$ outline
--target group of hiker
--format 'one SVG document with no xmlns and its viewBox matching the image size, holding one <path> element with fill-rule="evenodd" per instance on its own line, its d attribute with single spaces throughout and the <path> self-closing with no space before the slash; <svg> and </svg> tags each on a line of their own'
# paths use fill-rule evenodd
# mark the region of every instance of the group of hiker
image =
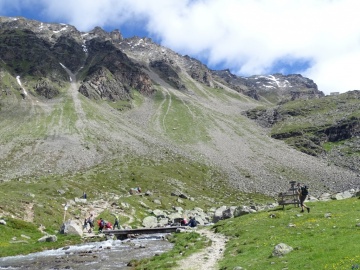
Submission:
<svg viewBox="0 0 360 270">
<path fill-rule="evenodd" d="M 113 215 L 115 219 L 114 221 L 114 225 L 112 225 L 112 223 L 101 218 L 97 221 L 97 223 L 99 230 L 97 231 L 101 232 L 104 230 L 121 229 L 119 215 L 114 213 L 110 214 Z M 83 229 L 87 229 L 87 230 L 90 234 L 93 230 L 93 229 L 95 225 L 94 216 L 91 212 L 90 216 L 84 219 Z M 190 217 L 189 221 L 187 221 L 184 217 L 179 223 L 183 226 L 195 227 L 197 226 L 197 222 L 195 218 L 196 217 L 191 216 Z M 137 194 L 141 193 L 141 188 L 139 187 L 135 187 L 137 188 L 131 188 L 129 192 L 131 194 Z M 87 198 L 87 196 L 85 192 L 83 192 L 83 194 L 82 198 Z"/>
<path fill-rule="evenodd" d="M 115 217 L 114 225 L 112 225 L 112 223 L 101 218 L 97 221 L 98 229 L 99 227 L 98 231 L 101 232 L 104 230 L 120 229 L 122 228 L 119 223 L 120 220 L 118 215 L 114 213 L 111 214 Z M 83 229 L 87 229 L 88 233 L 92 233 L 95 223 L 93 214 L 90 214 L 90 216 L 84 220 L 84 222 Z M 183 226 L 196 227 L 198 223 L 197 222 L 195 218 L 195 217 L 190 216 L 189 220 L 187 222 L 186 218 L 184 218 L 180 221 L 180 225 Z"/>
<path fill-rule="evenodd" d="M 99 232 L 101 232 L 104 230 L 111 230 L 116 228 L 120 230 L 119 219 L 118 215 L 114 214 L 111 214 L 115 216 L 115 220 L 114 225 L 113 227 L 112 223 L 107 221 L 102 218 L 100 218 L 97 222 L 97 224 L 99 228 Z M 92 232 L 95 225 L 94 221 L 94 217 L 93 214 L 90 214 L 90 216 L 84 220 L 83 229 L 87 229 L 90 234 Z"/>
<path fill-rule="evenodd" d="M 183 226 L 195 227 L 197 226 L 197 222 L 195 218 L 195 217 L 190 216 L 189 219 L 189 221 L 186 220 L 186 218 L 184 218 L 180 221 L 180 225 Z"/>
<path fill-rule="evenodd" d="M 114 228 L 120 229 L 121 227 L 119 221 L 120 223 L 119 217 L 117 214 L 113 213 L 111 214 L 115 217 L 114 224 L 113 226 L 112 223 L 107 221 L 102 218 L 100 218 L 97 222 L 97 224 L 99 228 L 99 232 L 103 232 L 101 231 L 106 230 L 116 229 Z M 83 229 L 87 229 L 87 230 L 90 234 L 93 230 L 95 223 L 93 214 L 91 213 L 88 218 L 85 218 L 83 226 Z M 141 188 L 139 187 L 135 187 L 137 188 L 131 188 L 130 190 L 130 194 L 137 194 L 141 193 Z M 83 199 L 87 199 L 87 195 L 85 191 L 84 191 L 82 196 L 80 197 Z"/>
<path fill-rule="evenodd" d="M 111 214 L 115 217 L 114 225 L 107 221 L 102 218 L 100 218 L 97 222 L 99 228 L 99 232 L 102 232 L 104 230 L 120 229 L 121 227 L 119 223 L 120 222 L 119 217 L 117 214 L 113 213 Z M 306 206 L 304 202 L 309 193 L 308 191 L 308 187 L 306 185 L 302 185 L 298 183 L 296 188 L 299 196 L 299 200 L 301 208 L 301 212 L 305 212 L 304 211 L 305 208 L 309 214 L 310 211 L 310 207 Z M 197 222 L 195 218 L 196 217 L 191 216 L 190 217 L 189 221 L 188 221 L 184 218 L 180 221 L 180 225 L 183 226 L 195 227 L 197 226 Z M 91 233 L 94 227 L 94 217 L 91 213 L 89 217 L 85 219 L 84 224 L 84 230 L 89 224 L 89 227 L 88 232 Z M 141 193 L 141 189 L 138 187 L 136 188 L 130 189 L 130 193 L 132 194 L 137 193 Z"/>
</svg>

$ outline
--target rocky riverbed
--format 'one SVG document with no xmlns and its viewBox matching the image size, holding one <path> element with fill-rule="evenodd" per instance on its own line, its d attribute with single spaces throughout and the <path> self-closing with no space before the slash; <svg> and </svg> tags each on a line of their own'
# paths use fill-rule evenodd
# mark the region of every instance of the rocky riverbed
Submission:
<svg viewBox="0 0 360 270">
<path fill-rule="evenodd" d="M 165 240 L 164 235 L 151 235 L 123 241 L 117 240 L 111 240 L 84 244 L 82 245 L 72 246 L 25 255 L 0 258 L 0 269 L 76 269 L 80 270 L 97 269 L 129 269 L 127 265 L 132 260 L 137 260 L 150 257 L 155 256 L 171 249 L 173 245 Z"/>
</svg>

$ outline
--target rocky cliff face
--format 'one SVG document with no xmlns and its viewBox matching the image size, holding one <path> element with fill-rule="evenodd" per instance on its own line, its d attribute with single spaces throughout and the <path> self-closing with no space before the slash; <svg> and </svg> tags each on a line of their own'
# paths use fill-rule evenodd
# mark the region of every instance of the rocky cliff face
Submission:
<svg viewBox="0 0 360 270">
<path fill-rule="evenodd" d="M 206 66 L 199 61 L 188 56 L 182 56 L 171 50 L 154 43 L 151 39 L 134 37 L 133 38 L 125 39 L 118 44 L 119 48 L 131 58 L 146 67 L 152 69 L 166 82 L 180 90 L 185 90 L 187 89 L 183 81 L 187 77 L 189 77 L 200 83 L 204 84 L 210 87 L 214 87 L 215 84 L 210 71 Z"/>
<path fill-rule="evenodd" d="M 323 157 L 329 161 L 339 165 L 349 167 L 353 170 L 360 172 L 360 163 L 358 146 L 360 133 L 360 91 L 355 90 L 344 93 L 338 96 L 329 96 L 319 99 L 315 99 L 308 102 L 301 102 L 301 100 L 297 100 L 269 108 L 264 107 L 260 108 L 256 108 L 245 112 L 248 117 L 254 120 L 263 127 L 270 128 L 272 137 L 278 139 L 283 140 L 303 152 L 310 155 Z"/>
<path fill-rule="evenodd" d="M 266 75 L 258 76 L 258 75 L 247 77 L 240 77 L 233 74 L 228 70 L 223 70 L 219 71 L 212 71 L 214 76 L 230 87 L 240 92 L 259 100 L 263 99 L 274 103 L 285 102 L 298 99 L 309 99 L 322 97 L 324 96 L 323 92 L 319 91 L 316 84 L 310 79 L 304 77 L 299 74 L 284 75 L 280 74 Z"/>
<path fill-rule="evenodd" d="M 80 72 L 78 79 L 83 82 L 79 88 L 81 93 L 90 98 L 110 100 L 126 100 L 130 98 L 129 91 L 134 88 L 144 94 L 149 94 L 153 92 L 151 80 L 141 69 L 152 69 L 165 81 L 177 89 L 185 91 L 187 88 L 183 78 L 189 77 L 200 83 L 212 88 L 221 88 L 221 83 L 239 92 L 257 100 L 266 100 L 273 103 L 284 102 L 289 100 L 318 98 L 324 95 L 317 87 L 313 81 L 300 75 L 287 75 L 277 74 L 262 76 L 241 77 L 231 74 L 229 70 L 215 71 L 210 70 L 199 61 L 188 56 L 182 56 L 170 50 L 155 43 L 150 39 L 136 37 L 124 39 L 119 31 L 115 30 L 109 33 L 98 27 L 86 33 L 81 32 L 71 25 L 61 24 L 49 24 L 23 18 L 12 18 L 0 17 L 0 24 L 1 37 L 0 42 L 0 51 L 2 59 L 11 70 L 14 75 L 34 76 L 38 79 L 48 77 L 52 81 L 57 80 L 66 81 L 68 76 L 59 63 L 61 63 L 74 73 Z M 40 89 L 35 89 L 35 93 L 41 94 L 52 92 L 53 94 L 46 94 L 46 97 L 54 97 L 59 90 L 54 90 L 59 87 L 55 83 L 46 90 L 43 85 Z"/>
<path fill-rule="evenodd" d="M 47 83 L 36 84 L 34 93 L 48 98 L 52 98 L 58 95 L 60 91 L 58 81 L 65 82 L 69 80 L 68 75 L 63 66 L 75 74 L 79 73 L 78 78 L 81 82 L 79 92 L 90 98 L 107 100 L 111 101 L 118 100 L 129 100 L 131 88 L 145 94 L 151 94 L 153 90 L 151 81 L 138 65 L 132 61 L 113 44 L 124 40 L 118 30 L 108 33 L 98 27 L 87 33 L 81 33 L 72 26 L 63 24 L 48 24 L 22 18 L 10 18 L 0 17 L 0 52 L 2 56 L 3 66 L 15 76 L 27 77 L 31 76 L 34 80 L 47 81 Z"/>
</svg>

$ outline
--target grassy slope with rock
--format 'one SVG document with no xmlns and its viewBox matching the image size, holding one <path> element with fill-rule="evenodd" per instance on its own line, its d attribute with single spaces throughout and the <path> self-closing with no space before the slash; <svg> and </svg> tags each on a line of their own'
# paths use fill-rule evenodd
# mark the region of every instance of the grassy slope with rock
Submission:
<svg viewBox="0 0 360 270">
<path fill-rule="evenodd" d="M 212 227 L 217 233 L 223 234 L 228 238 L 223 259 L 218 262 L 218 269 L 224 270 L 241 269 L 271 269 L 275 270 L 288 269 L 329 269 L 337 270 L 358 269 L 360 265 L 359 245 L 359 220 L 358 215 L 360 202 L 359 198 L 352 198 L 347 200 L 307 203 L 311 208 L 311 213 L 301 213 L 298 207 L 279 208 L 220 221 Z M 159 258 L 155 257 L 150 260 L 144 260 L 136 264 L 138 269 L 169 269 L 176 266 L 178 262 L 188 256 L 187 247 L 179 244 L 180 248 L 176 254 L 170 252 L 164 254 Z M 283 243 L 293 248 L 291 252 L 279 257 L 273 255 L 274 246 Z M 203 243 L 205 239 L 197 238 L 198 244 Z M 198 260 L 207 260 L 202 257 Z"/>
<path fill-rule="evenodd" d="M 135 89 L 131 89 L 132 100 L 109 102 L 102 100 L 91 100 L 78 93 L 80 84 L 75 81 L 57 85 L 58 97 L 47 100 L 34 91 L 34 77 L 20 77 L 23 87 L 29 94 L 23 99 L 20 85 L 3 62 L 1 66 L 0 123 L 0 216 L 7 220 L 22 219 L 37 226 L 44 225 L 47 232 L 52 234 L 58 230 L 63 220 L 63 205 L 86 191 L 89 197 L 89 204 L 75 204 L 70 207 L 67 218 L 83 219 L 91 210 L 111 221 L 111 211 L 118 211 L 123 221 L 137 227 L 152 208 L 168 209 L 178 205 L 189 210 L 196 206 L 207 210 L 211 207 L 226 205 L 239 205 L 272 201 L 272 196 L 288 187 L 288 181 L 296 180 L 307 183 L 317 192 L 345 190 L 352 186 L 357 178 L 352 171 L 337 167 L 295 150 L 280 141 L 270 138 L 267 130 L 258 126 L 242 114 L 246 110 L 254 108 L 262 104 L 219 83 L 220 88 L 211 88 L 194 80 L 184 72 L 179 72 L 179 76 L 186 87 L 186 91 L 176 90 L 149 67 L 144 66 L 144 70 L 152 80 L 156 91 L 153 95 L 143 96 Z M 150 190 L 153 195 L 149 197 L 128 196 L 128 189 L 140 185 L 144 191 Z M 195 199 L 180 202 L 170 193 L 178 189 Z M 12 247 L 15 253 L 29 252 L 34 250 L 31 243 Z M 2 246 L 7 246 L 12 236 L 9 232 L 2 240 Z M 162 201 L 160 206 L 154 203 L 154 198 Z M 130 207 L 123 207 L 121 203 L 127 203 Z M 15 234 L 22 234 L 20 229 Z"/>
<path fill-rule="evenodd" d="M 360 91 L 350 91 L 339 95 L 322 97 L 324 98 L 306 100 L 297 100 L 284 103 L 271 108 L 265 107 L 260 107 L 247 111 L 248 116 L 263 125 L 271 126 L 271 137 L 284 140 L 286 143 L 299 150 L 310 155 L 324 157 L 329 162 L 355 171 L 360 172 L 359 163 L 360 157 L 359 142 L 360 126 L 359 122 L 360 116 Z"/>
<path fill-rule="evenodd" d="M 224 258 L 220 263 L 220 269 L 234 269 L 237 265 L 247 269 L 334 269 L 356 269 L 360 266 L 359 245 L 359 210 L 360 201 L 358 197 L 346 200 L 310 203 L 306 204 L 312 208 L 310 213 L 300 213 L 299 208 L 287 207 L 285 211 L 278 209 L 240 217 L 230 220 L 222 221 L 215 225 L 216 231 L 225 234 L 231 238 L 227 244 Z M 273 247 L 281 242 L 293 247 L 293 251 L 281 257 L 272 256 Z"/>
</svg>

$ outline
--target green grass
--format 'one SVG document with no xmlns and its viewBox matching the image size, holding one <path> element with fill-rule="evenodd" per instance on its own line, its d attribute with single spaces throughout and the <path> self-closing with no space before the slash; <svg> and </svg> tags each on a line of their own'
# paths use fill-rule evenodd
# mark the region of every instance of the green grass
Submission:
<svg viewBox="0 0 360 270">
<path fill-rule="evenodd" d="M 256 213 L 229 220 L 221 221 L 214 226 L 217 232 L 227 235 L 230 239 L 226 246 L 225 258 L 220 263 L 220 270 L 231 269 L 239 265 L 245 269 L 319 269 L 351 269 L 353 265 L 360 264 L 360 227 L 356 226 L 359 222 L 360 199 L 354 198 L 349 200 L 308 203 L 311 208 L 311 213 L 299 213 L 299 208 L 293 207 L 286 207 L 284 212 L 281 208 L 274 210 Z M 294 248 L 291 253 L 279 258 L 271 255 L 275 245 L 284 243 Z M 330 218 L 325 217 L 325 213 L 332 213 Z"/>
<path fill-rule="evenodd" d="M 11 256 L 22 254 L 24 255 L 29 253 L 36 252 L 48 249 L 54 249 L 69 245 L 76 244 L 83 242 L 83 240 L 79 237 L 72 236 L 68 236 L 57 234 L 58 241 L 54 242 L 49 242 L 41 243 L 36 241 L 44 235 L 37 229 L 36 225 L 31 223 L 25 222 L 21 220 L 10 218 L 6 218 L 7 225 L 1 225 L 0 236 L 0 257 Z M 54 234 L 51 231 L 50 234 Z"/>
</svg>

